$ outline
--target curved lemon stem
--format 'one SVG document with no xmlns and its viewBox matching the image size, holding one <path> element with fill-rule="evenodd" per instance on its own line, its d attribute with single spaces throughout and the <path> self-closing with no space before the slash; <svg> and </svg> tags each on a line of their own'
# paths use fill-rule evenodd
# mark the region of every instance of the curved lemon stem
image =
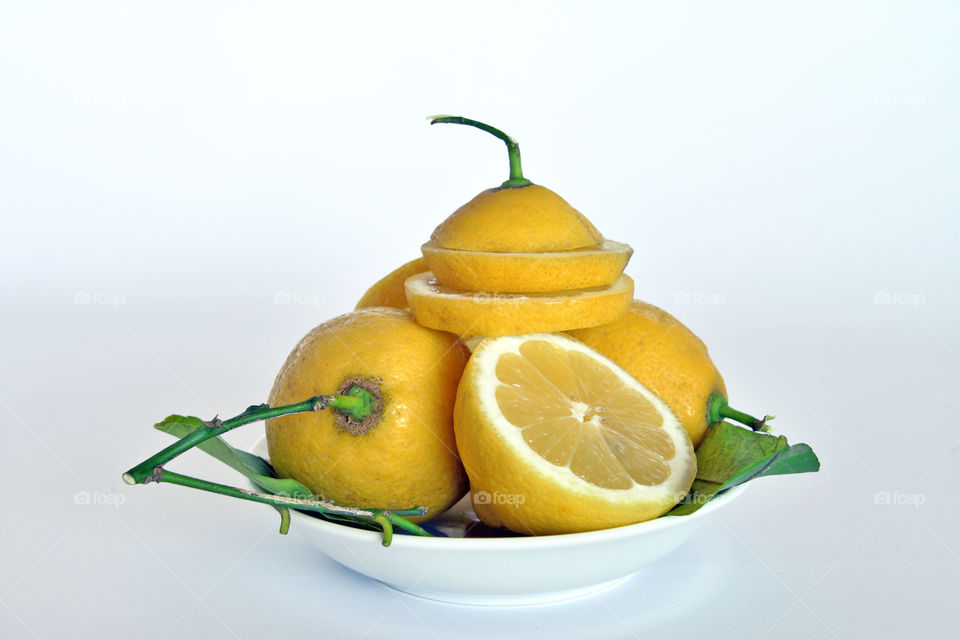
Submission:
<svg viewBox="0 0 960 640">
<path fill-rule="evenodd" d="M 725 397 L 721 393 L 713 392 L 708 401 L 707 417 L 708 423 L 712 425 L 724 419 L 730 419 L 741 423 L 751 428 L 755 431 L 769 431 L 768 421 L 773 419 L 774 416 L 767 415 L 761 420 L 732 408 Z"/>
<path fill-rule="evenodd" d="M 504 142 L 507 146 L 510 169 L 509 179 L 500 185 L 501 188 L 521 187 L 531 185 L 532 182 L 524 178 L 522 172 L 520 151 L 518 142 L 510 136 L 500 130 L 481 122 L 460 116 L 433 116 L 429 118 L 430 124 L 447 123 L 468 125 L 488 132 Z"/>
</svg>

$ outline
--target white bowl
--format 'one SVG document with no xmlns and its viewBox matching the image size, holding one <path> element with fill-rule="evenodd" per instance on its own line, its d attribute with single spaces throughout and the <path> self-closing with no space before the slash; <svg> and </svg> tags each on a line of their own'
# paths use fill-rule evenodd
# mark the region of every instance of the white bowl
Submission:
<svg viewBox="0 0 960 640">
<path fill-rule="evenodd" d="M 340 564 L 406 593 L 438 601 L 476 605 L 520 605 L 544 603 L 573 598 L 603 590 L 617 584 L 636 572 L 668 555 L 689 540 L 704 521 L 743 492 L 744 484 L 713 499 L 698 511 L 688 516 L 665 516 L 646 522 L 610 529 L 583 533 L 532 537 L 462 537 L 465 528 L 475 534 L 476 519 L 467 496 L 428 526 L 448 533 L 452 537 L 424 537 L 395 533 L 390 547 L 382 547 L 380 532 L 340 525 L 294 511 L 291 527 L 307 537 L 319 550 Z M 258 442 L 254 452 L 266 458 L 265 439 Z"/>
</svg>

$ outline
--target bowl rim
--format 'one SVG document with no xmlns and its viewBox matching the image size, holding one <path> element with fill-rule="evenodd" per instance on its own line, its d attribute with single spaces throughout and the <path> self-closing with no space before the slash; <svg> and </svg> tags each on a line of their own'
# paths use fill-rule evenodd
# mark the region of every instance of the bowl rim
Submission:
<svg viewBox="0 0 960 640">
<path fill-rule="evenodd" d="M 582 546 L 625 539 L 674 527 L 695 521 L 739 497 L 747 487 L 743 484 L 732 488 L 713 498 L 697 511 L 686 516 L 666 515 L 648 521 L 617 527 L 586 532 L 535 536 L 466 538 L 460 537 L 430 536 L 432 537 L 403 534 L 396 530 L 390 547 L 408 548 L 422 550 L 435 546 L 444 550 L 455 548 L 462 550 L 494 550 L 539 548 L 546 549 L 573 546 Z M 324 520 L 292 509 L 292 516 L 297 519 L 301 526 L 312 526 L 322 531 L 354 542 L 379 545 L 383 535 L 378 531 L 362 529 Z"/>
<path fill-rule="evenodd" d="M 585 546 L 600 542 L 616 541 L 679 526 L 695 521 L 733 501 L 746 490 L 747 484 L 741 484 L 727 490 L 711 499 L 697 511 L 685 516 L 665 515 L 651 520 L 623 526 L 586 532 L 533 536 L 468 538 L 440 536 L 421 536 L 403 533 L 396 528 L 390 548 L 428 549 L 434 545 L 440 550 L 449 550 L 453 547 L 463 550 L 493 550 L 539 548 L 545 549 L 572 546 Z M 291 516 L 304 526 L 311 526 L 327 534 L 358 543 L 380 545 L 382 532 L 343 525 L 291 509 Z M 249 452 L 266 457 L 267 449 L 265 433 L 249 447 Z"/>
</svg>

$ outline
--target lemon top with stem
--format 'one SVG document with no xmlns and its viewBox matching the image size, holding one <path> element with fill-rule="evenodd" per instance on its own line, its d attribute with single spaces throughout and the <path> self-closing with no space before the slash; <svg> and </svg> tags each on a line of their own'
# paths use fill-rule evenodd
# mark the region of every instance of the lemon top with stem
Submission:
<svg viewBox="0 0 960 640">
<path fill-rule="evenodd" d="M 523 176 L 519 146 L 516 140 L 499 129 L 475 120 L 458 116 L 435 116 L 430 119 L 431 124 L 442 123 L 463 124 L 488 132 L 504 142 L 507 147 L 510 169 L 509 178 L 496 188 L 485 190 L 457 210 L 435 229 L 431 237 L 431 244 L 439 248 L 460 250 L 515 253 L 568 251 L 599 247 L 604 240 L 603 236 L 586 217 L 550 189 L 533 183 Z"/>
</svg>

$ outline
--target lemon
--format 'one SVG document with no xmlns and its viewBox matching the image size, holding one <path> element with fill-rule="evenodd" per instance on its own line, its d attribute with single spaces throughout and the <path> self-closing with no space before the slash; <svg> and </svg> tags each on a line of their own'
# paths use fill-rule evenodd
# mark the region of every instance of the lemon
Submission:
<svg viewBox="0 0 960 640">
<path fill-rule="evenodd" d="M 297 479 L 317 495 L 345 505 L 396 510 L 421 505 L 428 507 L 428 518 L 443 512 L 466 492 L 466 478 L 455 447 L 452 414 L 458 382 L 469 354 L 457 337 L 417 325 L 407 312 L 395 309 L 369 308 L 342 315 L 314 328 L 297 344 L 278 375 L 268 400 L 272 406 L 291 404 L 320 394 L 343 393 L 356 384 L 368 390 L 379 400 L 372 416 L 358 424 L 334 410 L 290 415 L 267 420 L 266 433 L 271 461 L 280 475 Z"/>
<path fill-rule="evenodd" d="M 380 306 L 407 309 L 408 305 L 404 288 L 404 282 L 409 277 L 429 270 L 423 258 L 417 258 L 399 267 L 381 279 L 369 288 L 358 302 L 355 309 Z"/>
<path fill-rule="evenodd" d="M 708 416 L 711 395 L 715 393 L 726 396 L 724 381 L 711 359 L 706 346 L 697 336 L 673 316 L 656 306 L 634 299 L 626 313 L 613 323 L 579 330 L 569 331 L 571 335 L 605 355 L 629 372 L 635 378 L 665 401 L 680 420 L 696 446 L 701 442 L 710 423 Z"/>
<path fill-rule="evenodd" d="M 416 321 L 425 326 L 458 334 L 492 336 L 559 331 L 608 323 L 619 317 L 628 307 L 633 295 L 633 280 L 624 274 L 611 286 L 567 291 L 517 293 L 509 294 L 463 291 L 448 288 L 438 283 L 430 271 L 409 277 L 405 284 L 407 298 Z"/>
<path fill-rule="evenodd" d="M 412 275 L 429 271 L 423 258 L 417 258 L 396 269 L 369 288 L 356 306 L 357 309 L 375 306 L 384 306 L 409 310 L 404 287 L 405 280 Z M 465 336 L 459 336 L 470 352 L 482 340 L 483 336 Z"/>
<path fill-rule="evenodd" d="M 453 289 L 507 292 L 531 292 L 586 288 L 612 284 L 622 273 L 633 252 L 630 246 L 605 239 L 599 246 L 567 251 L 537 253 L 470 251 L 442 248 L 432 242 L 424 244 L 421 249 L 427 265 L 439 282 Z"/>
<path fill-rule="evenodd" d="M 521 187 L 500 187 L 484 191 L 458 209 L 434 230 L 430 240 L 435 247 L 465 251 L 537 253 L 572 250 L 598 247 L 605 239 L 589 220 L 554 192 L 540 185 L 529 184 Z"/>
<path fill-rule="evenodd" d="M 659 517 L 679 502 L 688 491 L 696 474 L 696 461 L 689 436 L 664 402 L 609 359 L 577 341 L 558 333 L 488 338 L 480 344 L 469 361 L 459 386 L 454 417 L 457 446 L 469 477 L 474 510 L 485 523 L 532 535 L 569 533 L 615 527 Z"/>
<path fill-rule="evenodd" d="M 532 183 L 523 176 L 518 142 L 503 132 L 478 121 L 457 116 L 438 116 L 431 119 L 431 123 L 451 123 L 472 126 L 492 134 L 506 144 L 510 166 L 510 178 L 498 187 L 486 190 L 458 209 L 435 229 L 430 240 L 421 249 L 428 266 L 439 283 L 451 289 L 515 293 L 573 290 L 611 285 L 618 279 L 632 254 L 630 246 L 607 240 L 587 218 L 552 190 Z"/>
</svg>

